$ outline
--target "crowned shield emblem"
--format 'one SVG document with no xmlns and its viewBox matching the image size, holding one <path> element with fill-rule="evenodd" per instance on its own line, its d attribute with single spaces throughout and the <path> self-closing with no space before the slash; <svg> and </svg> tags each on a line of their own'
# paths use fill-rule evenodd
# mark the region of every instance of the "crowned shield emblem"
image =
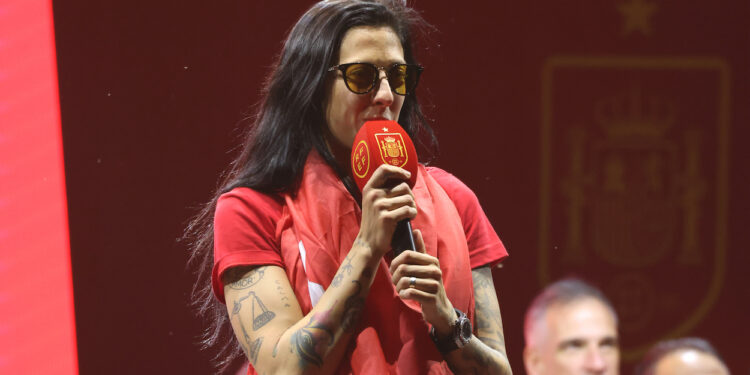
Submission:
<svg viewBox="0 0 750 375">
<path fill-rule="evenodd" d="M 404 141 L 400 133 L 376 133 L 375 135 L 379 148 L 379 153 L 384 163 L 400 167 L 403 167 L 407 164 L 408 156 Z"/>
<path fill-rule="evenodd" d="M 539 254 L 540 258 L 539 279 L 543 285 L 562 276 L 576 275 L 598 282 L 619 313 L 623 359 L 638 358 L 646 348 L 659 338 L 684 335 L 703 319 L 716 300 L 724 278 L 727 183 L 729 72 L 726 64 L 716 59 L 681 59 L 558 57 L 548 60 L 543 73 L 543 98 Z"/>
</svg>

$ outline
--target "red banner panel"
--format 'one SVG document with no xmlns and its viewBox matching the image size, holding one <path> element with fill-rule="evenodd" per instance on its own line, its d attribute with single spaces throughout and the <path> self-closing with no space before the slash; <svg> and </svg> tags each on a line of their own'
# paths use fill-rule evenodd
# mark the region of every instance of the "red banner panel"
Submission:
<svg viewBox="0 0 750 375">
<path fill-rule="evenodd" d="M 0 2 L 0 374 L 77 374 L 77 367 L 74 313 L 61 132 L 51 0 L 17 0 Z"/>
</svg>

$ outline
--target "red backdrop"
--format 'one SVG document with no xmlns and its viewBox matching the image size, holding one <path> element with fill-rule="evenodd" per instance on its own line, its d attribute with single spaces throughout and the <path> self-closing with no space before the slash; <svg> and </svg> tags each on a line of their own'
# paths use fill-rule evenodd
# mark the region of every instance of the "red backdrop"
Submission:
<svg viewBox="0 0 750 375">
<path fill-rule="evenodd" d="M 73 291 L 68 233 L 63 156 L 53 30 L 52 3 L 48 0 L 18 1 L 0 1 L 0 373 L 7 374 L 41 373 L 66 375 L 77 374 Z M 44 361 L 38 361 L 40 348 L 44 348 Z"/>
<path fill-rule="evenodd" d="M 749 239 L 743 227 L 750 204 L 744 140 L 748 139 L 749 7 L 747 1 L 577 1 L 452 3 L 420 1 L 415 5 L 438 30 L 420 56 L 426 68 L 419 91 L 442 144 L 438 165 L 454 173 L 474 189 L 511 255 L 496 276 L 510 359 L 516 373 L 522 373 L 522 314 L 534 294 L 546 283 L 563 275 L 576 274 L 592 280 L 612 297 L 622 317 L 623 368 L 627 370 L 650 342 L 671 335 L 698 335 L 714 343 L 736 373 L 749 371 L 746 317 L 750 311 L 746 272 L 750 259 L 745 249 Z M 81 373 L 207 373 L 211 371 L 194 344 L 199 325 L 186 306 L 192 278 L 185 268 L 186 248 L 175 241 L 195 207 L 208 199 L 221 170 L 228 164 L 243 116 L 258 99 L 261 85 L 286 32 L 311 2 L 262 1 L 212 2 L 55 2 L 55 13 L 80 365 Z"/>
</svg>

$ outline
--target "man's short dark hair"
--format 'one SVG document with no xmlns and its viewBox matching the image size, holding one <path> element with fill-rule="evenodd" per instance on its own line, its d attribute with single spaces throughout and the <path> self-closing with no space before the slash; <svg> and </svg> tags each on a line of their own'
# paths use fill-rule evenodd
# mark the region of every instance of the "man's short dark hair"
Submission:
<svg viewBox="0 0 750 375">
<path fill-rule="evenodd" d="M 694 337 L 683 338 L 661 341 L 656 344 L 647 352 L 642 360 L 636 368 L 634 374 L 637 375 L 646 375 L 653 374 L 657 364 L 661 359 L 674 352 L 682 350 L 693 350 L 708 354 L 715 357 L 725 366 L 725 364 L 713 346 L 705 339 Z"/>
</svg>

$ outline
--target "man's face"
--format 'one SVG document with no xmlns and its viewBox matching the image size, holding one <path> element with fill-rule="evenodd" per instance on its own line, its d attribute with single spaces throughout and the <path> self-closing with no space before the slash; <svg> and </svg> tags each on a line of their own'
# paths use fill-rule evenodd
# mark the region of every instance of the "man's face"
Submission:
<svg viewBox="0 0 750 375">
<path fill-rule="evenodd" d="M 619 354 L 617 328 L 614 316 L 607 307 L 594 298 L 585 298 L 563 305 L 552 305 L 537 324 L 534 334 L 535 339 L 531 346 L 527 346 L 524 356 L 527 371 L 532 375 L 600 374 L 619 375 Z"/>
<path fill-rule="evenodd" d="M 729 371 L 715 356 L 695 350 L 679 350 L 665 356 L 656 364 L 654 374 L 657 375 L 687 375 L 694 374 L 699 375 L 728 375 Z"/>
</svg>

